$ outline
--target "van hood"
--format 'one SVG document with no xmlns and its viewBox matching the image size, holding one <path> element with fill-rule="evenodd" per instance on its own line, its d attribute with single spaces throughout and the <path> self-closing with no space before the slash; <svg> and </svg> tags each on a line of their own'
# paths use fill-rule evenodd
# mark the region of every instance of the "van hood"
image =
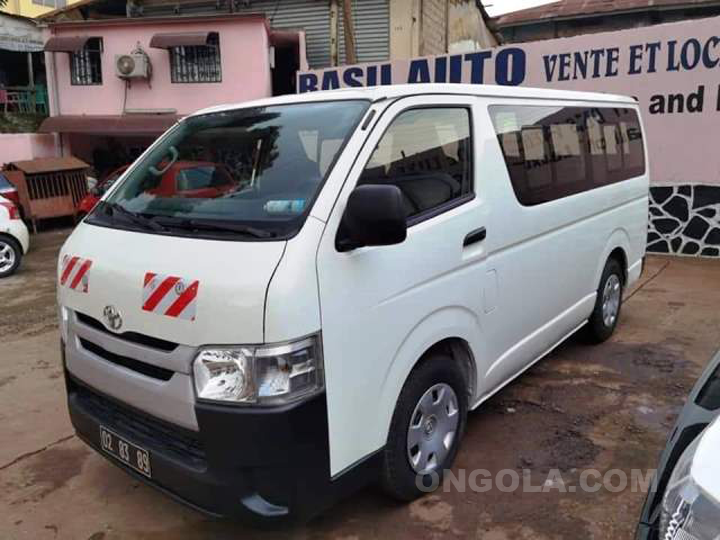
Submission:
<svg viewBox="0 0 720 540">
<path fill-rule="evenodd" d="M 134 332 L 189 346 L 216 344 L 251 344 L 264 342 L 265 297 L 269 282 L 284 253 L 286 242 L 251 242 L 199 239 L 152 234 L 114 229 L 81 223 L 67 240 L 60 253 L 58 267 L 58 300 L 60 305 L 98 320 L 115 332 Z"/>
</svg>

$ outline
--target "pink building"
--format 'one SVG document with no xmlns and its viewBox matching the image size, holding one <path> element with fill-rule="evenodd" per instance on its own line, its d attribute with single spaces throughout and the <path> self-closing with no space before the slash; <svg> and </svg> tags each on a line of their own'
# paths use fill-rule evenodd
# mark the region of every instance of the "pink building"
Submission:
<svg viewBox="0 0 720 540">
<path fill-rule="evenodd" d="M 51 115 L 41 126 L 39 132 L 56 134 L 57 152 L 61 155 L 75 155 L 93 164 L 100 175 L 133 159 L 159 135 L 184 115 L 209 106 L 295 92 L 295 71 L 306 67 L 304 33 L 271 30 L 263 15 L 233 15 L 173 18 L 133 18 L 52 23 L 48 28 L 45 49 Z"/>
</svg>

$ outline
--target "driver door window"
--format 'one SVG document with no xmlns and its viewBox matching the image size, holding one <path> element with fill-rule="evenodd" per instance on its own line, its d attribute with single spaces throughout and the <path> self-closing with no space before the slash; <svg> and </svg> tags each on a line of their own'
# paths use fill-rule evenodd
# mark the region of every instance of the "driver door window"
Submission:
<svg viewBox="0 0 720 540">
<path fill-rule="evenodd" d="M 470 111 L 463 107 L 415 108 L 404 112 L 395 119 L 382 137 L 359 179 L 358 184 L 394 184 L 401 190 L 409 221 L 415 223 L 471 198 L 473 193 L 471 160 Z"/>
</svg>

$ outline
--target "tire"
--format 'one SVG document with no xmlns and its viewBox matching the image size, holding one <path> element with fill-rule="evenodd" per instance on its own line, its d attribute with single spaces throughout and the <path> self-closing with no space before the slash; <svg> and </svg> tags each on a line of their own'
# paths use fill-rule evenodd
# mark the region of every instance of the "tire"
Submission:
<svg viewBox="0 0 720 540">
<path fill-rule="evenodd" d="M 4 278 L 14 274 L 21 262 L 23 254 L 20 246 L 18 242 L 12 238 L 7 236 L 0 236 L 0 278 Z"/>
<path fill-rule="evenodd" d="M 386 445 L 383 451 L 383 460 L 381 486 L 391 497 L 405 502 L 414 500 L 441 485 L 443 471 L 452 466 L 465 430 L 467 414 L 467 383 L 457 363 L 447 354 L 432 354 L 412 371 L 404 385 L 394 411 Z M 418 439 L 425 449 L 433 447 L 437 450 L 434 460 L 423 461 L 425 456 L 432 457 L 432 452 L 421 453 L 419 444 L 410 449 L 411 421 L 417 426 L 413 431 L 413 442 Z M 454 433 L 449 444 L 442 444 L 454 426 Z M 416 461 L 415 466 L 411 462 L 411 455 Z"/>
<path fill-rule="evenodd" d="M 592 343 L 598 344 L 607 340 L 614 332 L 620 317 L 624 284 L 624 274 L 620 264 L 616 259 L 612 258 L 606 262 L 597 292 L 595 306 L 586 326 L 586 337 Z"/>
</svg>

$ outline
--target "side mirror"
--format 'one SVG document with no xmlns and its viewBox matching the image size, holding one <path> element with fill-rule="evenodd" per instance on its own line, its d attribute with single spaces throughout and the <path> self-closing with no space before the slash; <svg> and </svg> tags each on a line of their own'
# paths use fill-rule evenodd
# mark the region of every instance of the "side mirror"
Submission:
<svg viewBox="0 0 720 540">
<path fill-rule="evenodd" d="M 356 187 L 350 195 L 342 219 L 336 240 L 337 251 L 344 252 L 365 246 L 378 246 L 398 244 L 403 242 L 406 238 L 407 234 L 406 212 L 403 203 L 403 195 L 397 186 L 385 184 L 380 185 L 369 184 Z"/>
</svg>

